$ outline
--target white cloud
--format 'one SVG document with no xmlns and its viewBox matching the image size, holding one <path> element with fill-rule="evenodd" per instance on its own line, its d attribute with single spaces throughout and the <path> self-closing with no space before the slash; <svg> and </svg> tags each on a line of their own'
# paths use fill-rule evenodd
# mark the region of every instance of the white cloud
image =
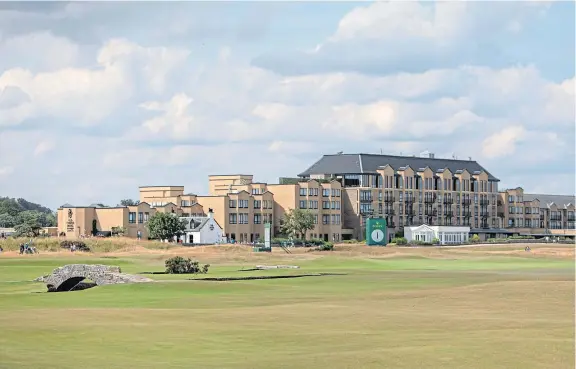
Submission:
<svg viewBox="0 0 576 369">
<path fill-rule="evenodd" d="M 516 148 L 515 144 L 526 136 L 526 131 L 523 126 L 515 125 L 502 129 L 502 130 L 491 135 L 484 140 L 482 144 L 482 151 L 484 156 L 488 158 L 495 158 L 502 157 L 514 154 Z"/>
<path fill-rule="evenodd" d="M 34 156 L 39 156 L 44 154 L 54 149 L 55 145 L 54 142 L 47 140 L 43 140 L 37 144 L 34 150 Z"/>
<path fill-rule="evenodd" d="M 0 167 L 0 177 L 4 176 L 8 176 L 10 174 L 14 171 L 14 168 L 11 166 L 3 166 L 5 167 Z"/>
<path fill-rule="evenodd" d="M 124 40 L 111 40 L 100 49 L 97 59 L 98 65 L 97 69 L 65 68 L 50 72 L 33 73 L 26 69 L 16 68 L 8 70 L 0 75 L 0 90 L 10 86 L 18 88 L 30 97 L 30 100 L 1 113 L 0 125 L 16 125 L 29 118 L 46 115 L 74 119 L 79 125 L 93 125 L 107 117 L 123 103 L 127 102 L 137 92 L 135 83 L 139 81 L 152 92 L 163 92 L 166 75 L 188 57 L 188 51 L 181 49 L 155 48 L 145 48 Z"/>
</svg>

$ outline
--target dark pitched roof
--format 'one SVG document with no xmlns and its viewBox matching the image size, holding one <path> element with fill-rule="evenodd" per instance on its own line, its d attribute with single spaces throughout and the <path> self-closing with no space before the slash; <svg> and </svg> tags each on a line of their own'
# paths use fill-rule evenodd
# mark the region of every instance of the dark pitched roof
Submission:
<svg viewBox="0 0 576 369">
<path fill-rule="evenodd" d="M 456 171 L 465 169 L 471 174 L 477 174 L 482 171 L 486 172 L 490 180 L 495 181 L 500 181 L 479 164 L 475 161 L 421 157 L 394 156 L 390 155 L 364 154 L 337 154 L 335 155 L 325 155 L 305 171 L 299 174 L 300 177 L 306 177 L 315 174 L 352 174 L 375 173 L 378 168 L 382 166 L 389 165 L 396 170 L 402 167 L 409 166 L 416 171 L 420 168 L 428 167 L 435 173 L 446 168 L 455 174 Z"/>
<path fill-rule="evenodd" d="M 576 204 L 576 196 L 572 195 L 559 195 L 537 194 L 530 194 L 524 193 L 523 197 L 524 201 L 532 201 L 536 199 L 540 200 L 540 207 L 545 208 L 549 204 L 553 203 L 560 207 L 570 204 Z"/>
<path fill-rule="evenodd" d="M 209 217 L 182 217 L 181 219 L 185 220 L 186 224 L 186 230 L 189 231 L 200 231 L 209 220 Z"/>
</svg>

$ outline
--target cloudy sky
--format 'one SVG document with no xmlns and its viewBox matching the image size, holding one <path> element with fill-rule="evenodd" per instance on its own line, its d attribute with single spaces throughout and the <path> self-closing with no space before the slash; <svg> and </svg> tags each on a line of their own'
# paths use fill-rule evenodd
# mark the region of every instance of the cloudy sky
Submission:
<svg viewBox="0 0 576 369">
<path fill-rule="evenodd" d="M 568 194 L 575 192 L 574 2 L 395 2 L 364 3 L 215 2 L 65 3 L 0 2 L 0 196 L 22 197 L 55 208 L 62 204 L 116 203 L 123 198 L 137 198 L 139 185 L 185 185 L 190 192 L 205 193 L 208 174 L 247 173 L 262 181 L 276 181 L 278 176 L 295 176 L 326 153 L 349 152 L 416 154 L 428 150 L 440 157 L 474 158 L 501 180 L 501 187 L 523 186 L 529 192 Z"/>
</svg>

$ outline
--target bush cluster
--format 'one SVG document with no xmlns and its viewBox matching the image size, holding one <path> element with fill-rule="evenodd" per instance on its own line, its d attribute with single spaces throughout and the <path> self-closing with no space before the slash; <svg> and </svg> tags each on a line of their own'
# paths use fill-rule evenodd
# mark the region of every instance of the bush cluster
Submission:
<svg viewBox="0 0 576 369">
<path fill-rule="evenodd" d="M 74 244 L 77 251 L 85 251 L 89 252 L 91 250 L 90 249 L 86 243 L 82 241 L 72 240 L 64 240 L 60 242 L 60 247 L 66 249 L 70 249 Z"/>
<path fill-rule="evenodd" d="M 200 266 L 199 262 L 188 258 L 186 259 L 180 256 L 176 256 L 165 261 L 166 273 L 171 274 L 206 274 L 210 266 L 211 265 L 207 264 Z"/>
<path fill-rule="evenodd" d="M 404 245 L 408 244 L 408 242 L 406 238 L 402 237 L 396 237 L 391 240 L 391 243 L 398 245 Z"/>
</svg>

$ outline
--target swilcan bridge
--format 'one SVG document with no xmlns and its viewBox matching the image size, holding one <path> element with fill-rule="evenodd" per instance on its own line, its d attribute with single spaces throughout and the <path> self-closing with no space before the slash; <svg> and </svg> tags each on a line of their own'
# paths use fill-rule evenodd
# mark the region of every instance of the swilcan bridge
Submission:
<svg viewBox="0 0 576 369">
<path fill-rule="evenodd" d="M 55 292 L 70 291 L 76 288 L 86 279 L 93 281 L 98 286 L 114 284 L 137 283 L 150 282 L 154 281 L 145 277 L 121 273 L 121 268 L 116 266 L 100 265 L 76 264 L 70 264 L 54 269 L 52 273 L 35 279 L 38 282 L 42 282 L 46 284 L 49 292 Z"/>
</svg>

